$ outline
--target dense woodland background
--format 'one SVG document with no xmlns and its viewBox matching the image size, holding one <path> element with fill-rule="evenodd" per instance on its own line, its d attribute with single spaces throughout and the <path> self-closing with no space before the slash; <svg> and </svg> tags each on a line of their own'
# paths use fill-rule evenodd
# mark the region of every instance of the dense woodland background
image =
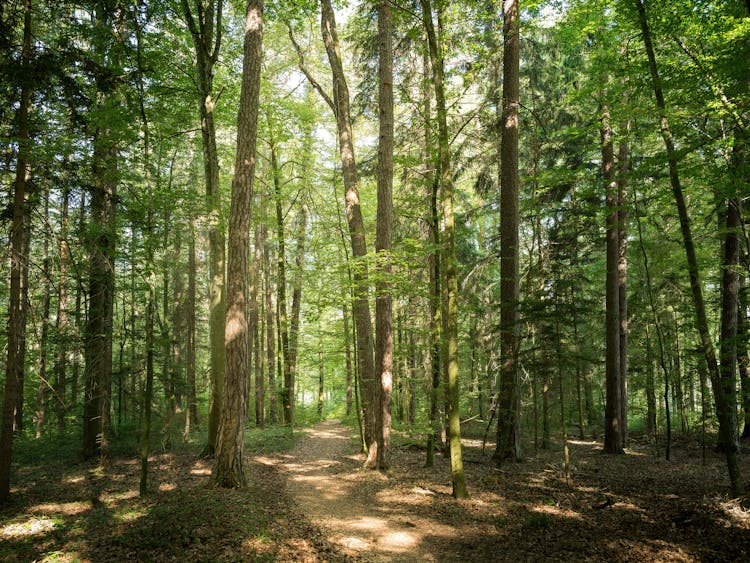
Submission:
<svg viewBox="0 0 750 563">
<path fill-rule="evenodd" d="M 496 463 L 576 437 L 604 438 L 604 451 L 622 452 L 633 434 L 668 459 L 674 435 L 692 433 L 726 454 L 734 494 L 745 492 L 737 461 L 741 437 L 750 436 L 750 360 L 748 352 L 750 245 L 742 208 L 750 196 L 750 3 L 734 0 L 521 2 L 519 17 L 518 215 L 516 224 L 503 193 L 503 99 L 509 68 L 503 68 L 503 49 L 509 45 L 500 1 L 321 3 L 324 23 L 337 16 L 343 74 L 337 74 L 317 3 L 276 1 L 265 4 L 259 104 L 251 222 L 244 235 L 249 255 L 245 381 L 227 397 L 249 394 L 247 425 L 261 427 L 304 425 L 323 417 L 347 417 L 359 421 L 366 443 L 389 444 L 385 427 L 405 432 L 429 451 L 458 436 L 446 419 L 479 421 L 497 443 Z M 230 200 L 243 129 L 237 130 L 248 30 L 241 1 L 112 1 L 24 0 L 0 5 L 0 181 L 2 185 L 0 313 L 9 323 L 0 337 L 4 381 L 2 443 L 3 499 L 12 487 L 12 453 L 33 443 L 72 444 L 86 458 L 141 454 L 141 492 L 146 492 L 148 454 L 182 440 L 198 444 L 210 458 L 218 444 L 225 373 L 226 257 L 240 242 L 229 236 Z M 392 18 L 393 128 L 392 208 L 378 198 L 382 117 L 379 25 L 385 4 Z M 385 403 L 385 379 L 374 362 L 373 318 L 385 295 L 392 301 L 392 384 L 388 419 L 366 420 Z M 501 288 L 503 222 L 518 234 L 517 297 Z M 351 104 L 354 158 L 347 162 L 341 140 L 342 99 Z M 354 242 L 351 193 L 360 197 L 365 251 Z M 446 198 L 450 199 L 456 229 L 447 235 Z M 391 221 L 387 245 L 375 233 Z M 451 343 L 456 342 L 457 372 L 451 372 Z M 452 442 L 453 474 L 462 469 Z M 458 299 L 450 295 L 452 270 Z M 387 469 L 387 456 L 372 463 Z"/>
</svg>

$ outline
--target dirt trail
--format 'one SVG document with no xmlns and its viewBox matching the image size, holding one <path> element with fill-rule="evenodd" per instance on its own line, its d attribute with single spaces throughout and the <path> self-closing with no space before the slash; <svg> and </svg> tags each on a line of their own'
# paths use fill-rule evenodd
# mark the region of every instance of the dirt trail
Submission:
<svg viewBox="0 0 750 563">
<path fill-rule="evenodd" d="M 268 458 L 260 461 L 280 466 L 287 475 L 289 495 L 297 502 L 301 511 L 312 523 L 321 528 L 328 541 L 346 554 L 360 560 L 371 561 L 434 560 L 434 556 L 423 545 L 422 523 L 416 514 L 397 509 L 397 505 L 403 501 L 403 496 L 388 493 L 388 478 L 375 472 L 360 470 L 364 457 L 352 453 L 351 431 L 336 421 L 329 420 L 305 430 L 308 436 L 300 441 L 292 451 L 275 459 Z M 432 521 L 429 527 L 431 535 L 439 532 Z M 442 533 L 454 533 L 451 526 Z"/>
</svg>

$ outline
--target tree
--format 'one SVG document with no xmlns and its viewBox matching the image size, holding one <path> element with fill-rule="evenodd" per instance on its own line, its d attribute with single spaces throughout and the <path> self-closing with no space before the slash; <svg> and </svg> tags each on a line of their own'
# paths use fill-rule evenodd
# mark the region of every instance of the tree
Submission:
<svg viewBox="0 0 750 563">
<path fill-rule="evenodd" d="M 501 152 L 501 199 L 500 264 L 501 294 L 500 298 L 501 358 L 500 388 L 498 398 L 498 417 L 497 448 L 493 457 L 499 463 L 508 456 L 517 461 L 522 458 L 520 428 L 520 399 L 518 353 L 519 247 L 518 229 L 519 219 L 518 137 L 519 133 L 519 73 L 520 57 L 518 0 L 503 0 L 503 102 Z"/>
<path fill-rule="evenodd" d="M 742 490 L 736 453 L 740 450 L 737 441 L 736 420 L 735 405 L 728 402 L 712 339 L 709 331 L 706 309 L 690 221 L 678 169 L 678 157 L 670 124 L 663 90 L 653 47 L 650 28 L 643 0 L 635 0 L 642 37 L 648 60 L 655 100 L 660 120 L 660 128 L 667 155 L 671 188 L 678 211 L 683 242 L 686 255 L 695 314 L 696 327 L 700 337 L 701 348 L 706 361 L 715 396 L 717 414 L 719 419 L 719 442 L 726 455 L 733 491 Z M 733 385 L 728 381 L 728 388 Z"/>
<path fill-rule="evenodd" d="M 214 112 L 220 93 L 214 97 L 213 84 L 215 73 L 214 68 L 219 56 L 222 39 L 222 20 L 223 0 L 195 0 L 194 10 L 188 0 L 181 0 L 182 8 L 194 44 L 202 142 L 206 201 L 209 224 L 209 269 L 210 285 L 209 322 L 211 365 L 211 406 L 209 414 L 207 443 L 203 453 L 204 457 L 212 457 L 215 451 L 224 386 L 224 343 L 226 308 L 225 270 L 226 242 L 221 216 L 222 202 L 219 181 L 219 162 L 216 139 L 216 129 Z M 193 11 L 198 15 L 196 22 Z"/>
<path fill-rule="evenodd" d="M 379 117 L 378 170 L 377 174 L 378 196 L 376 248 L 379 258 L 380 273 L 376 289 L 376 370 L 380 387 L 380 402 L 376 416 L 379 446 L 376 466 L 382 470 L 389 469 L 390 463 L 391 401 L 393 372 L 393 332 L 392 303 L 389 280 L 392 273 L 389 254 L 391 247 L 391 228 L 393 208 L 392 198 L 393 180 L 393 76 L 392 20 L 389 0 L 381 0 L 378 9 L 379 75 L 378 101 Z"/>
<path fill-rule="evenodd" d="M 430 0 L 421 0 L 422 16 L 428 39 L 430 59 L 437 107 L 440 184 L 442 192 L 441 204 L 443 225 L 441 236 L 444 246 L 442 257 L 444 292 L 447 297 L 444 310 L 446 316 L 443 320 L 446 355 L 445 365 L 449 413 L 448 422 L 453 496 L 458 499 L 469 498 L 464 478 L 460 429 L 458 374 L 458 293 L 456 253 L 455 246 L 455 221 L 453 209 L 453 189 L 444 84 L 444 74 L 442 48 L 435 30 Z M 438 8 L 438 27 L 440 27 L 441 10 Z"/>
<path fill-rule="evenodd" d="M 18 130 L 19 148 L 16 160 L 15 180 L 13 186 L 12 223 L 11 229 L 10 284 L 7 343 L 7 355 L 2 417 L 2 424 L 0 431 L 0 503 L 5 502 L 9 496 L 13 436 L 17 402 L 24 368 L 22 361 L 23 355 L 20 350 L 22 336 L 25 331 L 25 300 L 22 283 L 24 267 L 28 260 L 26 241 L 28 226 L 25 220 L 27 204 L 27 191 L 31 173 L 29 115 L 31 104 L 31 79 L 32 37 L 31 22 L 32 8 L 30 0 L 25 0 L 22 48 L 22 63 L 21 74 L 23 81 L 20 91 L 20 100 L 18 108 Z"/>
<path fill-rule="evenodd" d="M 222 409 L 218 431 L 216 457 L 212 477 L 214 483 L 225 488 L 244 487 L 246 482 L 243 468 L 244 428 L 247 415 L 250 375 L 247 311 L 248 299 L 249 237 L 255 166 L 262 53 L 263 21 L 264 0 L 248 0 L 245 15 L 244 50 L 241 94 L 237 123 L 237 145 L 228 230 L 229 246 L 227 277 L 227 305 L 225 339 L 225 401 Z"/>
<path fill-rule="evenodd" d="M 606 401 L 604 451 L 613 454 L 623 453 L 623 435 L 621 369 L 619 280 L 619 234 L 618 189 L 615 173 L 614 151 L 609 110 L 607 106 L 601 106 L 601 130 L 602 170 L 605 184 L 606 202 L 606 324 Z"/>
</svg>

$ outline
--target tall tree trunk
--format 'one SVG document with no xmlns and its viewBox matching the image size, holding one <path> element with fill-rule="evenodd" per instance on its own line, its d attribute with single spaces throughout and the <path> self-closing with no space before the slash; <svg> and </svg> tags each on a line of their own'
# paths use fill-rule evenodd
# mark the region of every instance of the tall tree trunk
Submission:
<svg viewBox="0 0 750 563">
<path fill-rule="evenodd" d="M 665 145 L 669 169 L 670 181 L 677 207 L 688 266 L 691 287 L 696 317 L 696 324 L 714 392 L 719 428 L 719 442 L 726 455 L 730 477 L 733 482 L 733 489 L 739 490 L 741 483 L 734 480 L 740 475 L 736 455 L 739 449 L 736 425 L 736 409 L 734 403 L 728 403 L 729 398 L 726 394 L 722 375 L 720 372 L 715 350 L 709 330 L 706 310 L 699 270 L 686 203 L 677 168 L 678 159 L 667 114 L 665 100 L 652 43 L 650 29 L 643 0 L 635 0 L 644 43 L 649 63 L 657 109 L 660 117 L 661 132 Z M 726 390 L 730 391 L 734 377 L 726 381 Z"/>
<path fill-rule="evenodd" d="M 196 22 L 189 0 L 180 0 L 193 41 L 196 57 L 196 69 L 202 139 L 205 182 L 206 208 L 209 221 L 209 265 L 210 287 L 209 312 L 211 399 L 208 421 L 208 434 L 203 456 L 214 457 L 222 403 L 224 380 L 224 344 L 226 309 L 225 271 L 226 243 L 224 228 L 221 218 L 222 205 L 219 180 L 219 164 L 214 117 L 214 110 L 220 94 L 213 97 L 214 66 L 218 59 L 222 40 L 222 18 L 223 0 L 195 0 L 194 7 L 198 17 Z"/>
<path fill-rule="evenodd" d="M 727 201 L 727 213 L 724 240 L 724 254 L 722 284 L 722 304 L 720 354 L 721 358 L 720 385 L 717 391 L 722 394 L 726 412 L 724 414 L 726 427 L 722 439 L 726 455 L 732 491 L 735 496 L 744 495 L 745 489 L 738 460 L 739 448 L 739 439 L 736 402 L 737 337 L 740 283 L 740 247 L 739 236 L 742 229 L 741 202 L 740 197 L 730 197 Z"/>
<path fill-rule="evenodd" d="M 750 438 L 750 347 L 747 342 L 750 338 L 750 320 L 748 317 L 749 297 L 750 288 L 747 284 L 747 276 L 745 276 L 745 283 L 740 289 L 737 348 L 738 364 L 741 383 L 741 405 L 743 413 L 743 418 L 744 426 L 741 438 L 744 439 Z M 746 256 L 746 260 L 750 257 Z"/>
<path fill-rule="evenodd" d="M 519 176 L 518 172 L 520 44 L 519 39 L 519 13 L 518 0 L 503 0 L 503 74 L 501 151 L 500 156 L 501 168 L 500 205 L 501 209 L 500 242 L 500 331 L 500 354 L 501 362 L 498 407 L 497 447 L 493 457 L 498 465 L 508 458 L 518 461 L 522 458 L 520 427 L 520 387 L 518 359 L 519 337 L 519 241 L 518 235 L 519 217 Z"/>
<path fill-rule="evenodd" d="M 390 465 L 390 447 L 393 364 L 393 321 L 390 279 L 392 275 L 392 266 L 390 258 L 393 205 L 392 200 L 393 178 L 393 67 L 392 18 L 389 0 L 380 0 L 378 7 L 379 79 L 378 103 L 379 113 L 379 132 L 377 178 L 377 201 L 376 250 L 380 274 L 377 278 L 376 289 L 376 376 L 380 386 L 379 394 L 380 402 L 376 417 L 379 444 L 376 465 L 379 470 L 387 470 Z"/>
<path fill-rule="evenodd" d="M 262 228 L 260 221 L 255 226 L 255 232 L 254 255 L 253 260 L 250 317 L 250 328 L 253 341 L 253 351 L 254 379 L 255 419 L 256 427 L 264 427 L 264 382 L 263 365 L 265 360 L 261 343 L 262 326 L 261 319 L 260 301 L 259 297 L 262 290 L 261 270 L 264 244 Z"/>
<path fill-rule="evenodd" d="M 442 37 L 438 40 L 433 21 L 431 0 L 421 0 L 422 14 L 428 39 L 431 66 L 436 99 L 438 122 L 438 137 L 440 172 L 440 185 L 442 192 L 441 205 L 443 218 L 442 239 L 444 243 L 443 258 L 444 277 L 447 293 L 443 323 L 445 328 L 447 389 L 449 407 L 448 420 L 448 431 L 450 446 L 452 493 L 455 498 L 460 499 L 468 498 L 463 469 L 459 406 L 458 353 L 458 298 L 457 265 L 455 244 L 455 220 L 453 208 L 453 186 L 444 84 L 444 73 L 442 49 Z M 442 17 L 438 10 L 438 27 L 442 28 L 440 21 Z"/>
<path fill-rule="evenodd" d="M 263 232 L 262 236 L 264 241 L 263 256 L 263 266 L 265 289 L 265 303 L 264 310 L 265 316 L 266 338 L 267 367 L 268 375 L 268 413 L 270 422 L 274 424 L 278 422 L 276 379 L 276 357 L 274 308 L 272 291 L 271 268 L 270 254 L 271 252 L 271 242 L 267 234 L 267 228 L 264 222 L 262 226 Z"/>
<path fill-rule="evenodd" d="M 19 349 L 21 337 L 25 325 L 22 281 L 25 258 L 24 254 L 27 226 L 24 219 L 27 202 L 27 191 L 31 173 L 30 148 L 29 113 L 31 102 L 30 79 L 31 43 L 32 39 L 31 24 L 31 0 L 24 0 L 24 18 L 21 74 L 24 78 L 21 88 L 18 115 L 18 137 L 19 141 L 12 204 L 12 218 L 10 238 L 10 286 L 8 310 L 7 355 L 2 417 L 2 425 L 0 429 L 0 503 L 6 502 L 10 493 L 10 480 L 15 414 L 23 368 L 19 361 L 22 356 Z"/>
<path fill-rule="evenodd" d="M 430 290 L 429 297 L 429 405 L 429 425 L 426 449 L 426 467 L 432 467 L 434 463 L 434 450 L 440 439 L 442 425 L 438 397 L 440 385 L 440 375 L 442 371 L 441 354 L 442 327 L 440 301 L 441 295 L 440 270 L 438 193 L 439 183 L 436 171 L 438 163 L 434 158 L 431 103 L 429 46 L 427 46 L 423 55 L 422 68 L 424 74 L 422 91 L 424 120 L 424 130 L 423 159 L 425 167 L 425 192 L 429 205 L 424 222 L 427 227 L 424 236 L 425 242 L 434 249 L 430 252 L 428 261 Z"/>
<path fill-rule="evenodd" d="M 273 135 L 273 129 L 270 122 L 270 118 L 267 113 L 267 118 L 269 122 L 269 138 L 271 154 L 271 168 L 273 178 L 278 250 L 277 259 L 277 297 L 278 321 L 280 337 L 279 342 L 279 371 L 283 368 L 281 386 L 282 384 L 281 396 L 283 420 L 285 424 L 291 424 L 292 410 L 292 389 L 287 308 L 286 293 L 286 251 L 284 217 L 282 208 L 281 177 L 281 171 L 278 159 L 278 148 Z"/>
<path fill-rule="evenodd" d="M 623 447 L 627 446 L 628 436 L 628 329 L 627 272 L 628 267 L 627 252 L 628 220 L 627 197 L 627 186 L 629 163 L 629 148 L 627 139 L 622 139 L 619 144 L 618 153 L 617 192 L 618 262 L 618 306 L 619 318 L 620 404 L 621 442 Z M 627 135 L 631 125 L 627 122 L 622 125 L 622 134 Z"/>
<path fill-rule="evenodd" d="M 351 349 L 351 335 L 349 325 L 349 312 L 348 297 L 345 292 L 342 307 L 343 327 L 345 351 L 346 381 L 346 415 L 350 416 L 352 412 L 353 402 L 352 352 Z"/>
<path fill-rule="evenodd" d="M 614 454 L 624 453 L 623 447 L 622 410 L 621 403 L 622 395 L 620 350 L 619 267 L 618 188 L 615 176 L 615 168 L 612 132 L 608 106 L 601 106 L 601 142 L 603 175 L 605 183 L 607 212 L 606 221 L 606 336 L 606 394 L 604 444 L 604 452 Z"/>
<path fill-rule="evenodd" d="M 55 378 L 54 386 L 56 399 L 55 401 L 57 418 L 58 434 L 63 437 L 65 431 L 66 401 L 66 373 L 68 350 L 69 329 L 68 324 L 68 288 L 67 288 L 69 249 L 67 238 L 69 227 L 69 201 L 70 191 L 67 185 L 63 189 L 61 206 L 60 229 L 58 291 L 57 324 L 58 349 L 54 368 Z"/>
<path fill-rule="evenodd" d="M 366 235 L 361 211 L 350 109 L 350 99 L 341 56 L 333 9 L 330 0 L 321 0 L 321 31 L 332 74 L 333 100 L 328 100 L 335 115 L 345 191 L 346 212 L 353 260 L 353 298 L 352 312 L 356 329 L 357 365 L 359 382 L 363 389 L 362 398 L 365 426 L 365 437 L 368 448 L 368 459 L 374 459 L 377 454 L 375 412 L 378 405 L 378 388 L 376 384 L 373 343 L 373 329 L 370 315 L 368 271 L 365 259 L 367 254 Z"/>
<path fill-rule="evenodd" d="M 294 422 L 294 408 L 296 393 L 297 354 L 298 348 L 301 307 L 302 279 L 307 221 L 307 204 L 303 201 L 297 216 L 297 237 L 295 253 L 295 269 L 292 284 L 292 304 L 290 316 L 289 345 L 288 361 L 289 365 L 289 418 L 287 422 L 292 426 Z"/>
<path fill-rule="evenodd" d="M 195 229 L 193 218 L 190 217 L 188 256 L 188 284 L 186 310 L 186 370 L 187 404 L 184 437 L 187 441 L 192 425 L 197 427 L 199 423 L 197 412 L 196 391 L 196 262 Z"/>
<path fill-rule="evenodd" d="M 256 155 L 260 82 L 262 59 L 262 26 L 263 0 L 248 0 L 246 7 L 242 83 L 238 118 L 237 149 L 229 221 L 229 244 L 227 279 L 227 308 L 225 338 L 225 399 L 222 409 L 217 440 L 216 457 L 212 477 L 215 484 L 227 488 L 244 487 L 246 483 L 243 467 L 244 429 L 247 416 L 249 386 L 248 329 L 247 317 L 248 289 L 249 235 Z"/>
<path fill-rule="evenodd" d="M 51 298 L 51 261 L 49 253 L 50 241 L 51 236 L 49 222 L 49 191 L 46 191 L 44 198 L 44 214 L 43 273 L 43 303 L 42 308 L 39 368 L 39 381 L 37 397 L 37 412 L 35 437 L 39 440 L 45 422 L 47 389 L 54 389 L 49 381 L 47 371 L 47 352 L 49 329 L 49 321 Z"/>
</svg>

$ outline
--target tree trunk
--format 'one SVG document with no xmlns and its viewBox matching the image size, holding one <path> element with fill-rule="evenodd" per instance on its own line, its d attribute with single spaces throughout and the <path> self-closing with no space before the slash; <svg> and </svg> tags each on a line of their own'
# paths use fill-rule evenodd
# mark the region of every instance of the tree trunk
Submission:
<svg viewBox="0 0 750 563">
<path fill-rule="evenodd" d="M 376 465 L 379 470 L 387 470 L 390 465 L 390 446 L 393 367 L 393 335 L 392 302 L 390 282 L 392 267 L 390 258 L 393 205 L 392 200 L 393 178 L 393 67 L 392 18 L 389 0 L 380 0 L 378 8 L 379 76 L 378 106 L 379 110 L 379 132 L 377 178 L 377 208 L 376 245 L 377 263 L 381 274 L 377 277 L 376 290 L 376 378 L 380 386 L 379 393 L 380 403 L 375 418 L 379 444 Z"/>
<path fill-rule="evenodd" d="M 444 280 L 446 285 L 447 297 L 443 322 L 445 328 L 447 389 L 449 407 L 448 420 L 448 431 L 450 446 L 452 493 L 456 499 L 465 499 L 469 497 L 464 478 L 460 429 L 458 363 L 458 289 L 455 232 L 455 221 L 453 209 L 454 190 L 451 165 L 446 103 L 445 99 L 442 37 L 438 40 L 433 21 L 431 0 L 421 0 L 422 14 L 428 39 L 431 66 L 437 106 L 439 159 L 440 165 L 440 184 L 442 192 L 442 199 L 441 203 L 443 223 L 442 231 Z M 440 11 L 438 13 L 438 27 L 442 28 Z"/>
<path fill-rule="evenodd" d="M 227 308 L 225 338 L 225 399 L 222 409 L 217 440 L 216 457 L 212 477 L 215 484 L 227 488 L 244 487 L 246 483 L 243 467 L 244 429 L 247 416 L 249 386 L 248 329 L 247 317 L 248 289 L 249 235 L 255 166 L 260 82 L 262 59 L 262 24 L 263 0 L 248 0 L 246 10 L 242 83 L 238 118 L 237 149 L 229 221 L 229 247 L 227 277 Z"/>
<path fill-rule="evenodd" d="M 58 291 L 57 325 L 58 349 L 54 368 L 55 378 L 54 385 L 58 432 L 59 436 L 63 436 L 65 432 L 66 400 L 66 368 L 67 364 L 69 332 L 68 321 L 68 301 L 67 274 L 69 254 L 69 248 L 67 239 L 69 227 L 69 203 L 70 189 L 65 185 L 62 194 L 60 228 Z"/>
<path fill-rule="evenodd" d="M 268 375 L 268 412 L 270 421 L 274 424 L 278 422 L 278 417 L 276 397 L 276 360 L 275 337 L 274 327 L 275 327 L 272 287 L 270 255 L 271 249 L 271 242 L 267 234 L 267 228 L 265 224 L 263 226 L 263 239 L 265 242 L 263 252 L 263 267 L 265 287 L 265 312 L 267 365 Z"/>
<path fill-rule="evenodd" d="M 44 236 L 43 251 L 44 255 L 43 262 L 43 300 L 41 321 L 42 325 L 40 341 L 39 376 L 39 381 L 37 397 L 37 405 L 36 430 L 35 435 L 36 439 L 40 438 L 45 421 L 46 413 L 46 403 L 47 389 L 54 389 L 49 381 L 47 371 L 47 352 L 49 329 L 49 322 L 51 295 L 50 287 L 51 281 L 51 262 L 49 252 L 50 240 L 51 236 L 49 226 L 49 190 L 44 195 Z"/>
<path fill-rule="evenodd" d="M 728 403 L 734 383 L 734 374 L 729 379 L 729 372 L 720 372 L 713 343 L 710 335 L 698 264 L 684 195 L 680 181 L 677 167 L 678 159 L 666 110 L 666 104 L 656 61 L 646 11 L 642 0 L 635 0 L 645 48 L 647 53 L 655 97 L 661 125 L 661 132 L 666 148 L 671 186 L 678 210 L 683 241 L 685 248 L 696 318 L 696 323 L 714 392 L 719 428 L 719 442 L 726 455 L 733 490 L 739 490 L 742 486 L 741 482 L 735 480 L 739 477 L 739 469 L 736 455 L 739 450 L 738 435 L 736 424 L 736 408 L 734 403 Z M 729 263 L 725 262 L 724 273 L 734 269 L 735 262 Z"/>
<path fill-rule="evenodd" d="M 226 309 L 225 271 L 225 252 L 226 240 L 221 215 L 222 205 L 219 180 L 219 164 L 214 117 L 214 110 L 219 96 L 213 97 L 214 66 L 218 59 L 222 37 L 222 16 L 223 0 L 196 0 L 195 8 L 198 17 L 196 22 L 188 0 L 180 0 L 193 41 L 196 57 L 196 69 L 202 139 L 205 182 L 206 210 L 208 216 L 210 297 L 209 302 L 211 400 L 208 421 L 207 442 L 202 454 L 205 458 L 214 456 L 222 403 L 224 380 L 224 344 Z"/>
<path fill-rule="evenodd" d="M 188 284 L 186 310 L 186 375 L 187 397 L 186 420 L 185 424 L 184 437 L 187 441 L 191 430 L 191 425 L 197 427 L 199 423 L 197 412 L 196 391 L 196 257 L 194 221 L 190 217 L 190 227 L 188 253 Z"/>
<path fill-rule="evenodd" d="M 288 358 L 289 366 L 289 415 L 288 424 L 293 426 L 294 420 L 294 410 L 296 390 L 297 352 L 298 348 L 301 305 L 302 277 L 307 221 L 307 204 L 303 201 L 297 217 L 297 237 L 295 253 L 295 270 L 292 285 L 292 304 L 290 318 L 289 345 L 289 354 Z"/>
<path fill-rule="evenodd" d="M 356 330 L 357 362 L 359 382 L 363 389 L 362 398 L 365 426 L 365 437 L 368 448 L 368 460 L 376 459 L 377 453 L 375 423 L 375 414 L 378 404 L 378 388 L 375 381 L 375 370 L 373 346 L 373 332 L 370 314 L 368 271 L 365 259 L 367 253 L 366 236 L 361 210 L 350 110 L 350 100 L 341 57 L 333 9 L 330 0 L 321 0 L 321 31 L 332 74 L 333 90 L 333 110 L 336 118 L 339 147 L 345 190 L 346 213 L 353 259 L 353 289 L 354 297 L 352 311 Z"/>
<path fill-rule="evenodd" d="M 620 352 L 620 341 L 619 276 L 618 268 L 619 264 L 618 191 L 615 173 L 614 153 L 608 106 L 601 106 L 601 142 L 603 175 L 605 182 L 607 214 L 606 221 L 606 346 L 606 394 L 604 444 L 604 452 L 614 454 L 624 453 L 623 447 L 622 410 L 621 404 L 622 394 Z"/>
<path fill-rule="evenodd" d="M 629 329 L 627 291 L 628 262 L 627 257 L 628 218 L 627 199 L 627 180 L 629 164 L 629 147 L 626 139 L 622 139 L 619 144 L 618 155 L 617 193 L 618 263 L 618 274 L 619 346 L 620 406 L 621 442 L 623 447 L 627 446 L 628 436 L 628 334 Z M 623 134 L 627 134 L 631 125 L 627 122 L 622 125 Z"/>
<path fill-rule="evenodd" d="M 274 196 L 277 232 L 278 253 L 277 258 L 277 301 L 279 333 L 279 371 L 283 368 L 281 398 L 283 419 L 285 424 L 291 424 L 292 409 L 291 376 L 288 323 L 286 295 L 286 264 L 284 215 L 282 210 L 281 173 L 278 157 L 278 148 L 274 138 L 270 118 L 267 113 L 267 118 L 269 122 L 269 130 L 271 157 L 271 165 L 274 189 Z"/>
<path fill-rule="evenodd" d="M 30 80 L 27 79 L 22 83 L 18 113 L 18 137 L 19 141 L 12 204 L 12 218 L 10 238 L 10 286 L 8 310 L 7 355 L 2 417 L 2 425 L 0 429 L 0 503 L 5 502 L 9 496 L 13 438 L 17 399 L 20 393 L 20 389 L 23 366 L 19 361 L 21 335 L 24 331 L 25 320 L 24 316 L 22 278 L 26 256 L 24 256 L 27 225 L 24 220 L 27 203 L 27 190 L 31 175 L 29 117 L 31 97 Z M 24 17 L 21 76 L 26 77 L 30 71 L 31 47 L 32 34 L 31 29 L 31 0 L 24 0 Z"/>
<path fill-rule="evenodd" d="M 263 251 L 264 243 L 261 223 L 259 221 L 255 226 L 255 237 L 252 273 L 252 279 L 250 317 L 250 329 L 253 342 L 252 348 L 253 352 L 254 377 L 255 421 L 256 427 L 264 427 L 264 365 L 264 352 L 261 348 L 261 339 L 262 327 L 259 303 L 259 298 L 262 288 L 261 268 L 263 260 Z"/>
<path fill-rule="evenodd" d="M 518 170 L 520 50 L 519 35 L 519 13 L 518 0 L 503 0 L 503 80 L 500 159 L 501 167 L 500 206 L 501 210 L 500 229 L 500 357 L 501 363 L 497 413 L 498 421 L 496 450 L 492 458 L 499 464 L 509 458 L 519 462 L 522 457 L 520 427 L 520 387 L 518 359 L 519 337 L 519 174 Z"/>
</svg>

